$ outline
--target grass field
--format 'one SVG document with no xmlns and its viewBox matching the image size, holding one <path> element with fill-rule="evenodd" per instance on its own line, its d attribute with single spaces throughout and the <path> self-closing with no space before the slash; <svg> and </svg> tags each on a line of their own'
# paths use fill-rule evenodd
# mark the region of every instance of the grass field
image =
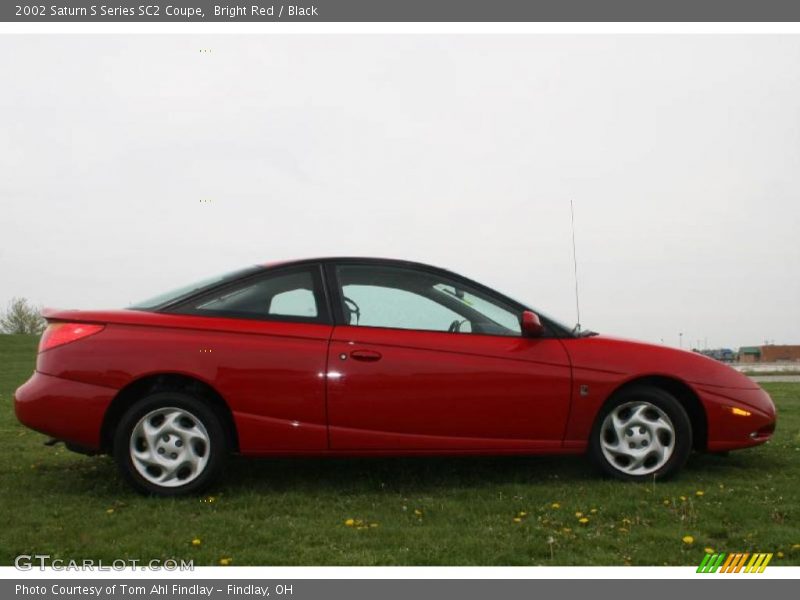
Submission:
<svg viewBox="0 0 800 600">
<path fill-rule="evenodd" d="M 222 558 L 238 565 L 697 565 L 708 546 L 718 551 L 776 552 L 772 565 L 800 564 L 800 384 L 764 384 L 778 405 L 779 421 L 776 437 L 768 445 L 723 456 L 696 455 L 677 478 L 666 483 L 635 485 L 600 479 L 581 457 L 561 458 L 294 460 L 233 460 L 224 481 L 203 498 L 156 499 L 137 496 L 120 479 L 110 458 L 77 456 L 60 446 L 44 447 L 45 437 L 20 426 L 13 415 L 12 391 L 28 377 L 34 365 L 36 339 L 20 336 L 0 336 L 0 528 L 0 564 L 12 564 L 15 555 L 41 553 L 64 559 L 194 559 L 195 565 L 218 564 Z"/>
</svg>

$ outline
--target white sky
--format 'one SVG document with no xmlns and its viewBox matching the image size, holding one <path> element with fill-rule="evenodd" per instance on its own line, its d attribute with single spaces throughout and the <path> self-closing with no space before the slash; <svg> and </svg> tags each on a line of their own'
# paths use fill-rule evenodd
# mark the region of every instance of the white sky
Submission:
<svg viewBox="0 0 800 600">
<path fill-rule="evenodd" d="M 505 35 L 419 36 L 410 35 L 112 36 L 0 36 L 0 306 L 19 295 L 48 306 L 90 308 L 121 306 L 205 276 L 267 260 L 326 255 L 370 255 L 414 259 L 459 271 L 568 322 L 576 321 L 568 201 L 575 201 L 582 322 L 597 331 L 675 345 L 682 331 L 684 347 L 707 341 L 711 347 L 800 341 L 800 36 Z"/>
</svg>

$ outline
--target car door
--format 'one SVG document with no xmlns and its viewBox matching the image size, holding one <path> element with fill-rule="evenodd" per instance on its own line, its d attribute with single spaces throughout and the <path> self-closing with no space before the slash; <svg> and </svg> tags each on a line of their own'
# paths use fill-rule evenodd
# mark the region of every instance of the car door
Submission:
<svg viewBox="0 0 800 600">
<path fill-rule="evenodd" d="M 570 365 L 563 344 L 554 337 L 529 338 L 521 335 L 519 318 L 522 309 L 466 282 L 435 270 L 391 264 L 347 262 L 329 265 L 327 271 L 338 321 L 332 334 L 328 360 L 328 410 L 330 446 L 333 450 L 398 451 L 507 451 L 559 448 L 568 418 L 570 395 Z"/>
<path fill-rule="evenodd" d="M 187 301 L 169 311 L 178 315 L 191 315 L 191 329 L 164 329 L 164 335 L 173 350 L 173 361 L 179 371 L 201 373 L 206 380 L 212 382 L 231 408 L 242 451 L 252 455 L 285 452 L 327 451 L 328 441 L 324 372 L 326 367 L 328 346 L 332 328 L 328 301 L 324 293 L 320 264 L 274 267 Z"/>
</svg>

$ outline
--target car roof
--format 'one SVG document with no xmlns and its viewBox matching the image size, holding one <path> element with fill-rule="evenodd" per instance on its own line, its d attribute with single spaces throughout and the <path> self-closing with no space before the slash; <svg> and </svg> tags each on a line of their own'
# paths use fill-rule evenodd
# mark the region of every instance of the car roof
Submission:
<svg viewBox="0 0 800 600">
<path fill-rule="evenodd" d="M 367 263 L 401 267 L 411 267 L 438 273 L 468 284 L 479 290 L 498 296 L 511 305 L 526 310 L 533 310 L 529 306 L 502 293 L 497 290 L 468 277 L 447 269 L 411 260 L 381 257 L 337 256 L 329 256 L 327 257 L 318 257 L 266 262 L 261 265 L 266 269 L 278 267 L 296 266 L 306 264 L 349 263 Z M 542 312 L 536 311 L 554 330 L 571 335 L 569 328 L 546 316 L 542 316 Z"/>
<path fill-rule="evenodd" d="M 339 257 L 323 257 L 278 261 L 261 264 L 265 269 L 280 267 L 300 266 L 306 264 L 324 264 L 331 263 L 340 264 L 353 263 L 415 268 L 437 274 L 446 276 L 457 281 L 461 281 L 483 291 L 491 293 L 501 297 L 510 304 L 515 305 L 524 309 L 529 309 L 526 305 L 505 295 L 498 291 L 466 276 L 447 269 L 411 260 L 375 257 L 341 256 Z"/>
<path fill-rule="evenodd" d="M 381 257 L 351 256 L 329 256 L 325 257 L 318 257 L 270 261 L 262 263 L 262 266 L 269 268 L 281 266 L 323 263 L 345 263 L 349 262 L 368 263 L 402 266 L 409 266 L 420 267 L 448 273 L 463 278 L 463 276 L 443 268 L 428 264 L 410 260 Z"/>
</svg>

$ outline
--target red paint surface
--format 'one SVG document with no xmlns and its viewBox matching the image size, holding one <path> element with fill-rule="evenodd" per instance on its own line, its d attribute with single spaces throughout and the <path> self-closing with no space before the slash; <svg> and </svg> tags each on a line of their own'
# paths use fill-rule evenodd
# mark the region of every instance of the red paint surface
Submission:
<svg viewBox="0 0 800 600">
<path fill-rule="evenodd" d="M 118 311 L 50 311 L 45 314 L 50 321 L 103 324 L 103 331 L 39 353 L 34 376 L 15 393 L 15 410 L 20 421 L 33 429 L 86 448 L 100 448 L 100 430 L 108 407 L 121 390 L 144 377 L 166 373 L 190 376 L 212 387 L 229 407 L 235 422 L 242 455 L 317 454 L 435 454 L 578 453 L 584 451 L 598 412 L 615 390 L 642 377 L 661 377 L 685 384 L 700 401 L 708 423 L 708 450 L 721 451 L 764 443 L 770 434 L 751 437 L 751 433 L 769 428 L 775 420 L 775 407 L 767 394 L 748 378 L 720 363 L 694 353 L 603 336 L 560 339 L 512 337 L 203 317 L 126 310 Z M 751 416 L 735 416 L 730 407 L 745 408 Z M 580 394 L 581 386 L 588 386 L 588 394 Z"/>
</svg>

